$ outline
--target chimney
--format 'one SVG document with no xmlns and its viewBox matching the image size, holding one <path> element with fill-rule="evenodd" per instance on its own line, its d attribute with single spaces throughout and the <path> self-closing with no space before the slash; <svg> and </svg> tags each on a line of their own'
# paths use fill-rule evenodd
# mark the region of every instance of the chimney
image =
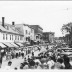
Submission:
<svg viewBox="0 0 72 72">
<path fill-rule="evenodd" d="M 15 25 L 15 22 L 12 22 L 12 25 Z"/>
<path fill-rule="evenodd" d="M 4 28 L 4 17 L 2 17 L 2 25 Z"/>
</svg>

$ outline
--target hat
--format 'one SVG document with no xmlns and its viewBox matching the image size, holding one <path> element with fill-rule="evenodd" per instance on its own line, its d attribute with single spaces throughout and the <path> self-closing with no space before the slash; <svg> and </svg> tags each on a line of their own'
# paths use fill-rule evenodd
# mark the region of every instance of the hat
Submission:
<svg viewBox="0 0 72 72">
<path fill-rule="evenodd" d="M 8 64 L 12 64 L 11 60 L 10 62 L 9 60 Z"/>
</svg>

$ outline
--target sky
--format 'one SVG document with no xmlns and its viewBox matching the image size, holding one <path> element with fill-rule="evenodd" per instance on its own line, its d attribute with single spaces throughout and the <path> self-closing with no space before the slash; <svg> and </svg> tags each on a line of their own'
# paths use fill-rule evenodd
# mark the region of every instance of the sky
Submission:
<svg viewBox="0 0 72 72">
<path fill-rule="evenodd" d="M 11 24 L 12 24 L 12 20 L 13 22 L 14 20 L 15 24 L 20 24 L 25 23 L 31 25 L 39 25 L 43 28 L 43 32 L 48 32 L 52 31 L 50 32 L 55 32 L 55 35 L 56 37 L 63 36 L 61 30 L 61 28 L 63 24 L 68 24 L 66 23 L 72 22 L 72 1 L 0 1 L 0 21 L 2 21 L 2 17 L 5 17 L 5 22 Z"/>
</svg>

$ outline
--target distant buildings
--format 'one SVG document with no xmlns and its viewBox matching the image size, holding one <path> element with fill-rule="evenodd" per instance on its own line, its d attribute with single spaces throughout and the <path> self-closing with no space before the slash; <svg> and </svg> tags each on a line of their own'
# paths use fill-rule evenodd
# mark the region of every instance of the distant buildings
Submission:
<svg viewBox="0 0 72 72">
<path fill-rule="evenodd" d="M 34 30 L 34 41 L 39 42 L 43 41 L 42 40 L 42 38 L 43 28 L 38 25 L 30 25 L 30 28 L 31 26 Z"/>
<path fill-rule="evenodd" d="M 64 43 L 64 37 L 55 37 L 54 40 L 56 43 Z"/>
<path fill-rule="evenodd" d="M 17 29 L 24 35 L 23 42 L 27 42 L 27 44 L 30 40 L 34 40 L 34 29 L 28 25 L 26 24 L 17 24 L 15 25 L 16 29 Z"/>
<path fill-rule="evenodd" d="M 2 44 L 6 46 L 12 45 L 11 46 L 11 48 L 13 44 L 13 48 L 15 46 L 20 46 L 18 45 L 22 46 L 22 43 L 25 43 L 33 45 L 34 44 L 38 44 L 43 42 L 44 41 L 49 43 L 53 43 L 54 39 L 54 32 L 43 32 L 43 28 L 38 25 L 34 25 L 22 24 L 15 24 L 15 22 L 12 22 L 12 24 L 9 24 L 5 23 L 4 17 L 2 17 L 2 22 L 0 24 L 0 46 Z"/>
<path fill-rule="evenodd" d="M 48 43 L 53 43 L 54 41 L 54 32 L 43 32 L 43 40 Z"/>
</svg>

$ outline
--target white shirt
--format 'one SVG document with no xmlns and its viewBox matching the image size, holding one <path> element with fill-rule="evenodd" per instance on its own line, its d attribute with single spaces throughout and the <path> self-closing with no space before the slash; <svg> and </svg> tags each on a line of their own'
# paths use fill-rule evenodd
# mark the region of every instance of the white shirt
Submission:
<svg viewBox="0 0 72 72">
<path fill-rule="evenodd" d="M 52 60 L 50 61 L 47 62 L 47 63 L 49 67 L 50 70 L 53 65 L 54 67 L 54 61 Z"/>
</svg>

